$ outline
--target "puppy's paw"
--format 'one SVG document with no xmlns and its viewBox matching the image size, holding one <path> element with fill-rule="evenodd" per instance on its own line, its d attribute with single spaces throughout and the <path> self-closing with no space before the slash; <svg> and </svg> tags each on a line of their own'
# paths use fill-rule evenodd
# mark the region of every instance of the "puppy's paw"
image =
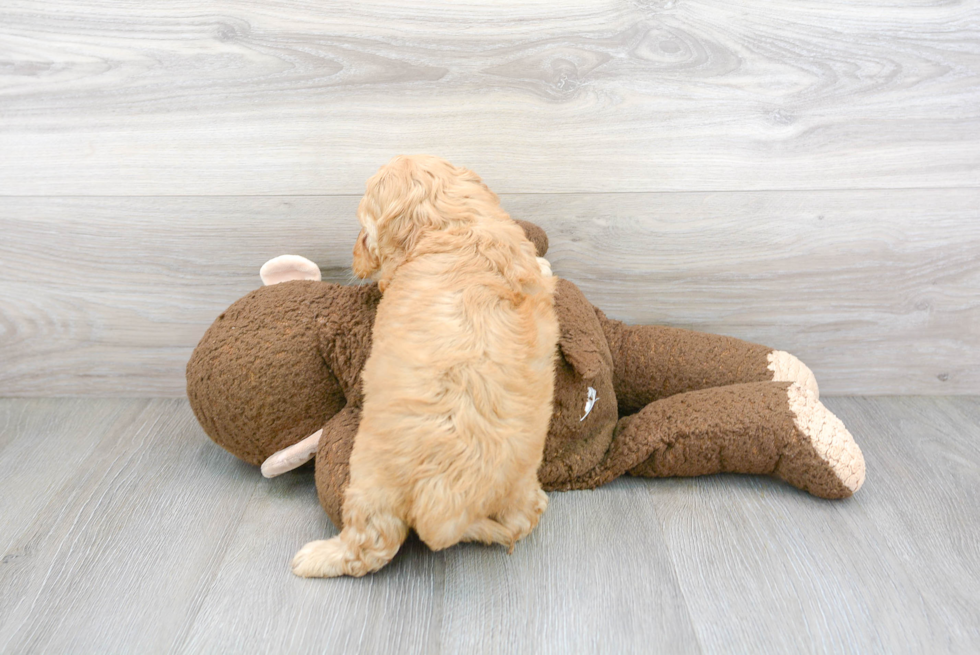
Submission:
<svg viewBox="0 0 980 655">
<path fill-rule="evenodd" d="M 291 563 L 292 574 L 302 577 L 337 577 L 345 574 L 346 546 L 338 536 L 328 540 L 313 541 L 306 544 L 294 557 Z"/>
<path fill-rule="evenodd" d="M 534 510 L 539 517 L 547 509 L 549 501 L 548 497 L 544 491 L 539 488 L 535 492 Z"/>
<path fill-rule="evenodd" d="M 511 538 L 509 552 L 513 552 L 514 544 L 529 535 L 537 525 L 541 516 L 548 507 L 548 497 L 539 487 L 530 491 L 523 506 L 514 507 L 500 517 L 500 522 L 509 530 Z"/>
</svg>

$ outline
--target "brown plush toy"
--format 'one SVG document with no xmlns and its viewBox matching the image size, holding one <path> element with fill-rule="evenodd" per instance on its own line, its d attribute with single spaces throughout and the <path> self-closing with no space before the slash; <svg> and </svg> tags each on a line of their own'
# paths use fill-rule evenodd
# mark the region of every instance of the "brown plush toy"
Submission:
<svg viewBox="0 0 980 655">
<path fill-rule="evenodd" d="M 728 337 L 658 326 L 631 326 L 609 318 L 588 302 L 573 282 L 558 280 L 556 308 L 561 328 L 557 363 L 554 410 L 539 476 L 545 490 L 593 489 L 623 474 L 652 477 L 693 476 L 724 472 L 772 475 L 823 499 L 847 498 L 861 487 L 866 471 L 861 451 L 841 422 L 818 401 L 816 384 L 809 369 L 790 354 Z M 269 478 L 316 457 L 316 484 L 321 504 L 338 528 L 342 527 L 341 506 L 348 479 L 348 462 L 358 425 L 361 402 L 360 374 L 371 348 L 371 331 L 380 294 L 377 285 L 343 286 L 319 281 L 319 269 L 306 259 L 289 256 L 269 261 L 261 273 L 266 285 L 234 303 L 209 327 L 187 365 L 187 394 L 194 412 L 209 437 L 236 456 L 262 468 Z M 539 227 L 520 222 L 542 257 L 547 251 L 547 237 Z"/>
</svg>

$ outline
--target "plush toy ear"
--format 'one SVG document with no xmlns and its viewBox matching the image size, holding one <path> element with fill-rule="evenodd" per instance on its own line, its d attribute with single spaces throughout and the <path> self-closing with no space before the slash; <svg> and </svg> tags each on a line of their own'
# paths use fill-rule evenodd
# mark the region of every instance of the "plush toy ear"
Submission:
<svg viewBox="0 0 980 655">
<path fill-rule="evenodd" d="M 549 243 L 547 235 L 543 229 L 535 224 L 519 219 L 514 220 L 524 231 L 527 238 L 535 245 L 537 257 L 544 257 L 548 251 Z"/>
<path fill-rule="evenodd" d="M 559 347 L 564 357 L 580 376 L 585 379 L 592 379 L 603 370 L 603 359 L 600 352 L 586 335 L 578 333 L 563 333 L 559 340 Z"/>
<path fill-rule="evenodd" d="M 321 281 L 321 274 L 319 268 L 315 263 L 301 256 L 295 255 L 282 255 L 268 261 L 260 268 L 260 276 L 265 286 L 269 286 L 282 282 L 296 280 L 304 280 Z"/>
<path fill-rule="evenodd" d="M 565 359 L 583 379 L 592 379 L 604 370 L 612 370 L 612 357 L 601 326 L 593 308 L 574 284 L 559 278 L 555 296 L 555 308 L 561 328 L 559 347 Z"/>
</svg>

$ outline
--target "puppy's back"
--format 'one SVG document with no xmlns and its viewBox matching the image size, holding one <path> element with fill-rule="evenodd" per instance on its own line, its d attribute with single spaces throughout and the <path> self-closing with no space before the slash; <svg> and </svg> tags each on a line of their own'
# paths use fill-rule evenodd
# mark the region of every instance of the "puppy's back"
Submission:
<svg viewBox="0 0 980 655">
<path fill-rule="evenodd" d="M 395 475 L 410 488 L 428 488 L 432 477 L 457 481 L 444 490 L 464 505 L 472 504 L 474 514 L 488 513 L 516 479 L 537 471 L 551 414 L 554 378 L 553 370 L 558 327 L 553 308 L 554 279 L 543 276 L 534 257 L 518 239 L 525 239 L 518 225 L 501 231 L 499 238 L 489 229 L 463 247 L 451 248 L 452 235 L 441 235 L 430 243 L 420 243 L 416 256 L 401 266 L 378 308 L 373 350 L 363 375 L 365 396 L 364 419 L 370 432 L 392 432 L 391 441 L 386 446 L 388 475 Z M 406 498 L 413 515 L 430 510 L 431 498 L 418 508 L 418 498 Z M 519 253 L 510 267 L 500 256 L 501 252 Z"/>
</svg>

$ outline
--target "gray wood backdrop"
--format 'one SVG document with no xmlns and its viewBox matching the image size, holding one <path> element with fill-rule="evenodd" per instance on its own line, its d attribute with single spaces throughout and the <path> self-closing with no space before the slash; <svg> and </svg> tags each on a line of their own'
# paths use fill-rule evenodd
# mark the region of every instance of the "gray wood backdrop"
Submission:
<svg viewBox="0 0 980 655">
<path fill-rule="evenodd" d="M 980 8 L 975 1 L 852 2 L 590 1 L 530 0 L 409 3 L 197 0 L 142 4 L 92 0 L 5 0 L 0 8 L 0 396 L 86 395 L 177 396 L 183 394 L 183 364 L 207 325 L 225 306 L 259 284 L 256 271 L 265 259 L 290 251 L 317 260 L 329 280 L 347 282 L 357 200 L 366 178 L 394 153 L 436 153 L 481 173 L 514 216 L 536 221 L 550 232 L 554 271 L 578 283 L 593 302 L 618 318 L 725 333 L 793 351 L 810 364 L 828 394 L 980 393 Z"/>
</svg>

